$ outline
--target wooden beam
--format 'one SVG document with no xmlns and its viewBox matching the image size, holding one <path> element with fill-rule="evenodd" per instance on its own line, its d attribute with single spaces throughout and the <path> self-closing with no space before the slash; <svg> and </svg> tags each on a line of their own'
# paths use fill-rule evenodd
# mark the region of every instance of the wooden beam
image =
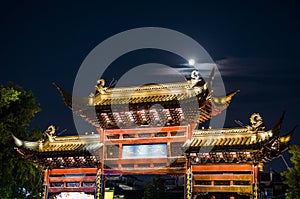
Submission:
<svg viewBox="0 0 300 199">
<path fill-rule="evenodd" d="M 103 130 L 103 131 L 106 135 L 115 134 L 127 134 L 144 133 L 153 133 L 164 132 L 179 131 L 183 131 L 187 132 L 188 128 L 188 126 L 172 126 L 168 127 L 151 127 L 143 128 L 125 129 L 109 129 Z M 97 131 L 100 133 L 102 133 L 103 132 L 100 130 Z"/>
<path fill-rule="evenodd" d="M 247 194 L 252 194 L 252 185 L 250 186 L 235 186 L 237 185 L 231 186 L 219 186 L 201 185 L 195 185 L 193 186 L 193 190 L 194 194 L 196 192 L 231 192 Z"/>
<path fill-rule="evenodd" d="M 116 145 L 121 144 L 125 145 L 126 144 L 147 144 L 151 143 L 152 144 L 159 143 L 176 142 L 184 142 L 186 141 L 186 137 L 179 137 L 173 136 L 175 137 L 158 137 L 140 138 L 132 138 L 114 139 L 106 139 L 105 142 L 106 145 Z"/>
<path fill-rule="evenodd" d="M 126 175 L 126 174 L 130 175 L 137 174 L 162 174 L 179 175 L 184 175 L 186 171 L 184 168 L 139 168 L 141 169 L 137 168 L 136 169 L 132 168 L 133 169 L 114 170 L 116 169 L 107 169 L 103 172 L 106 174 L 122 174 Z"/>
<path fill-rule="evenodd" d="M 63 168 L 61 169 L 51 169 L 50 171 L 50 175 L 54 175 L 67 174 L 80 174 L 95 173 L 95 175 L 98 171 L 98 168 Z"/>
<path fill-rule="evenodd" d="M 250 180 L 248 181 L 252 182 L 252 174 L 222 174 L 224 175 L 216 174 L 213 175 L 209 174 L 206 175 L 202 174 L 194 174 L 193 177 L 194 180 Z"/>
<path fill-rule="evenodd" d="M 182 163 L 184 159 L 184 156 L 176 156 L 178 157 L 160 158 L 139 158 L 133 159 L 135 158 L 127 159 L 107 159 L 103 162 L 107 165 L 112 164 L 143 164 L 162 163 L 166 163 L 170 164 L 177 161 L 178 159 L 181 160 Z"/>
<path fill-rule="evenodd" d="M 48 193 L 53 193 L 70 192 L 82 192 L 91 193 L 95 193 L 95 187 L 63 187 L 65 188 L 61 187 L 49 187 L 48 189 Z"/>
<path fill-rule="evenodd" d="M 216 164 L 208 165 L 210 164 L 202 165 L 192 165 L 192 171 L 195 172 L 211 172 L 216 171 L 216 172 L 237 171 L 252 171 L 252 165 L 250 164 L 241 164 L 238 163 L 234 164 Z"/>
<path fill-rule="evenodd" d="M 50 177 L 49 181 L 51 182 L 49 183 L 54 182 L 96 182 L 96 176 L 84 176 L 80 177 Z"/>
</svg>

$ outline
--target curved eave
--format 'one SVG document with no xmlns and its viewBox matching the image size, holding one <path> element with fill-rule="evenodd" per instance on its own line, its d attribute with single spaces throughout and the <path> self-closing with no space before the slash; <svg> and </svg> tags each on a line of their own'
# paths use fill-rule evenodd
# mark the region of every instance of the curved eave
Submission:
<svg viewBox="0 0 300 199">
<path fill-rule="evenodd" d="M 213 96 L 211 97 L 211 101 L 212 105 L 216 108 L 224 106 L 229 105 L 232 99 L 236 94 L 240 92 L 240 90 L 235 90 L 237 91 L 234 91 L 230 93 L 226 94 L 226 96 L 222 97 Z"/>
<path fill-rule="evenodd" d="M 29 150 L 34 151 L 38 150 L 39 142 L 24 141 L 18 138 L 12 134 L 11 134 L 13 138 L 14 142 L 15 143 L 17 147 L 23 148 Z"/>
<path fill-rule="evenodd" d="M 237 90 L 228 94 L 224 97 L 217 97 L 213 96 L 207 99 L 200 108 L 199 123 L 202 123 L 208 120 L 212 117 L 216 116 L 220 114 L 229 106 L 232 99 L 236 94 L 240 92 L 241 91 Z"/>
<path fill-rule="evenodd" d="M 64 102 L 68 107 L 72 109 L 72 95 L 64 91 L 58 84 L 54 83 L 53 84 L 57 89 L 60 93 L 62 97 Z"/>
<path fill-rule="evenodd" d="M 280 131 L 282 124 L 285 114 L 285 112 L 283 112 L 279 120 L 273 128 L 271 129 L 274 136 L 275 137 L 279 137 L 280 133 Z"/>
<path fill-rule="evenodd" d="M 288 149 L 289 145 L 290 145 L 291 139 L 297 127 L 296 125 L 290 132 L 282 136 L 281 135 L 279 139 L 280 145 L 280 151 L 282 152 Z"/>
</svg>

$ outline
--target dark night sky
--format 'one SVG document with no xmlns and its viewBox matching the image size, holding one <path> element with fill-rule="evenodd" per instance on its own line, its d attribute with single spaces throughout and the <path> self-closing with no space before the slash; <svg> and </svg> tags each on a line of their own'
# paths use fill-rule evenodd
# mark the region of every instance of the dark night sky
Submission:
<svg viewBox="0 0 300 199">
<path fill-rule="evenodd" d="M 299 87 L 300 63 L 299 59 L 300 53 L 300 27 L 300 5 L 294 1 L 272 1 L 240 3 L 238 1 L 202 3 L 195 1 L 188 1 L 177 3 L 150 1 L 143 3 L 139 1 L 132 3 L 109 2 L 62 1 L 49 2 L 29 1 L 10 1 L 9 5 L 1 2 L 0 7 L 0 22 L 1 26 L 0 37 L 1 51 L 0 55 L 1 61 L 0 84 L 12 81 L 21 85 L 27 90 L 32 90 L 42 108 L 42 112 L 38 114 L 34 120 L 33 125 L 38 125 L 45 130 L 50 123 L 56 125 L 60 130 L 67 129 L 66 133 L 75 133 L 71 111 L 64 105 L 59 94 L 51 82 L 55 82 L 71 93 L 76 74 L 82 62 L 89 52 L 102 41 L 115 34 L 129 29 L 149 26 L 169 28 L 183 33 L 193 38 L 204 47 L 219 66 L 228 93 L 236 89 L 242 90 L 234 99 L 227 112 L 226 127 L 235 126 L 234 120 L 239 119 L 247 125 L 249 116 L 255 112 L 260 112 L 267 127 L 272 127 L 285 109 L 286 115 L 281 133 L 286 133 L 295 125 L 300 123 L 300 100 Z M 300 134 L 298 128 L 291 143 L 300 145 Z M 272 162 L 274 167 L 280 169 L 284 168 L 283 161 L 279 159 Z M 164 62 L 175 64 L 174 60 L 168 60 L 168 56 L 163 56 Z M 120 67 L 126 67 L 132 64 L 125 61 Z"/>
</svg>

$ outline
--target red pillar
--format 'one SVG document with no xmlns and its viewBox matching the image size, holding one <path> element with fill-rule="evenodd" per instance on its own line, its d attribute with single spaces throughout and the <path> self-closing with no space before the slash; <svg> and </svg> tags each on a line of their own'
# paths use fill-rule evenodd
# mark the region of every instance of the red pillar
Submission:
<svg viewBox="0 0 300 199">
<path fill-rule="evenodd" d="M 254 199 L 258 199 L 259 197 L 259 169 L 258 165 L 253 165 L 253 191 L 251 192 L 253 192 L 252 196 L 253 194 L 252 198 Z"/>
<path fill-rule="evenodd" d="M 99 142 L 102 143 L 103 143 L 103 145 L 100 149 L 99 151 L 100 163 L 100 168 L 98 171 L 96 179 L 96 194 L 95 198 L 98 199 L 104 199 L 105 189 L 104 169 L 105 165 L 105 152 L 106 148 L 105 141 L 105 130 L 101 128 L 97 128 L 98 133 L 100 134 L 100 138 Z"/>
<path fill-rule="evenodd" d="M 44 183 L 45 185 L 49 185 L 49 169 L 47 168 L 45 169 L 44 170 Z"/>
<path fill-rule="evenodd" d="M 47 168 L 43 169 L 44 180 L 43 184 L 42 195 L 42 199 L 46 199 L 48 198 L 48 194 L 49 180 L 49 170 L 50 169 Z"/>
<path fill-rule="evenodd" d="M 97 128 L 97 130 L 100 136 L 100 138 L 99 142 L 102 143 L 103 143 L 103 145 L 100 149 L 99 151 L 100 163 L 101 164 L 100 167 L 102 172 L 104 172 L 104 167 L 105 151 L 106 146 L 105 143 L 105 130 L 104 130 L 101 128 Z"/>
</svg>

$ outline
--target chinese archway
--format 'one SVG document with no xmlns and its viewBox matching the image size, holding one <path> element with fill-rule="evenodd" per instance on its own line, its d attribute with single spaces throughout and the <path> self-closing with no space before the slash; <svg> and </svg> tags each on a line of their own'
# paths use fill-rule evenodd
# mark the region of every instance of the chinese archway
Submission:
<svg viewBox="0 0 300 199">
<path fill-rule="evenodd" d="M 219 114 L 228 107 L 237 90 L 223 97 L 215 97 L 210 88 L 212 77 L 205 83 L 199 79 L 194 77 L 185 82 L 145 85 L 137 87 L 125 87 L 115 88 L 105 87 L 105 82 L 102 78 L 98 82 L 95 93 L 87 97 L 85 102 L 75 109 L 72 105 L 72 97 L 56 85 L 68 107 L 85 120 L 96 127 L 97 133 L 69 136 L 55 136 L 55 126 L 48 127 L 41 139 L 35 142 L 24 141 L 13 136 L 19 152 L 30 160 L 42 165 L 44 176 L 43 198 L 47 198 L 53 194 L 65 192 L 82 192 L 93 195 L 97 199 L 104 198 L 105 177 L 110 175 L 127 174 L 166 174 L 184 176 L 185 180 L 184 199 L 196 198 L 198 194 L 214 192 L 232 192 L 247 195 L 253 198 L 259 198 L 259 171 L 265 162 L 281 155 L 282 151 L 287 149 L 294 130 L 280 137 L 280 131 L 283 115 L 273 128 L 265 129 L 261 117 L 257 112 L 252 115 L 248 126 L 218 129 L 204 128 L 198 127 L 204 122 Z"/>
</svg>

